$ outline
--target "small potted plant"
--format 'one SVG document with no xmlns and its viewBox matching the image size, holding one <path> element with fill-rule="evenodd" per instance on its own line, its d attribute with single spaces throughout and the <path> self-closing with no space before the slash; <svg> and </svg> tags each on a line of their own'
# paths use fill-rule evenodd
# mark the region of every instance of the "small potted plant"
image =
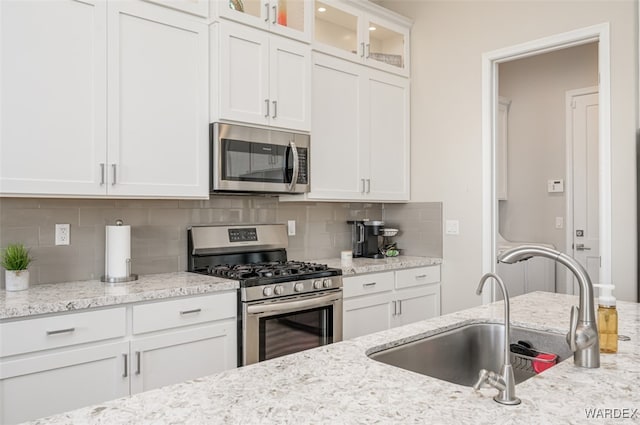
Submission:
<svg viewBox="0 0 640 425">
<path fill-rule="evenodd" d="M 29 265 L 33 260 L 28 249 L 21 244 L 10 244 L 0 253 L 0 264 L 5 270 L 5 287 L 7 291 L 19 291 L 28 289 L 29 283 L 29 272 L 27 269 Z"/>
</svg>

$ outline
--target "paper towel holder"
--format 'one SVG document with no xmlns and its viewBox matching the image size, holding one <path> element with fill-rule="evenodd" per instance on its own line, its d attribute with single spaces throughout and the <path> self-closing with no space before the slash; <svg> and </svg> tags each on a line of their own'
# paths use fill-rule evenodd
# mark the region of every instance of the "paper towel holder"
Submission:
<svg viewBox="0 0 640 425">
<path fill-rule="evenodd" d="M 110 283 L 122 283 L 134 281 L 139 279 L 138 274 L 131 274 L 131 259 L 127 257 L 126 261 L 127 271 L 127 276 L 121 277 L 117 277 L 101 276 L 101 282 Z M 121 226 L 124 224 L 123 220 L 119 219 L 116 222 L 116 226 Z"/>
</svg>

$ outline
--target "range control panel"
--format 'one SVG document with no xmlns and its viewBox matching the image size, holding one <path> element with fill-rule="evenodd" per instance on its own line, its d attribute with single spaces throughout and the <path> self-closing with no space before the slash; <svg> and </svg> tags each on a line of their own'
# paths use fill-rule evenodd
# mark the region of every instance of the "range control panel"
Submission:
<svg viewBox="0 0 640 425">
<path fill-rule="evenodd" d="M 235 228 L 233 229 L 228 229 L 229 239 L 230 242 L 243 242 L 258 241 L 256 228 Z"/>
</svg>

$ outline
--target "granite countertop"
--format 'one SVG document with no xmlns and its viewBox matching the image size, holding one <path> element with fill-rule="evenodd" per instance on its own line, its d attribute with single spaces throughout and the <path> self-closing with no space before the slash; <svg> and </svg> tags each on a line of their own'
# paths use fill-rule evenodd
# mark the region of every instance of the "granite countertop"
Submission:
<svg viewBox="0 0 640 425">
<path fill-rule="evenodd" d="M 619 302 L 619 333 L 630 337 L 631 341 L 620 341 L 618 354 L 601 355 L 601 368 L 587 369 L 575 367 L 571 358 L 518 385 L 515 393 L 523 402 L 516 406 L 504 406 L 492 401 L 497 390 L 488 388 L 475 393 L 472 389 L 380 363 L 367 358 L 367 352 L 473 321 L 502 321 L 503 305 L 499 302 L 271 360 L 241 368 L 34 421 L 40 425 L 85 423 L 102 424 L 149 423 L 222 424 L 361 424 L 379 423 L 390 424 L 427 423 L 450 424 L 523 424 L 636 423 L 640 422 L 638 386 L 640 379 L 640 304 Z M 512 324 L 561 333 L 567 330 L 570 306 L 578 302 L 576 296 L 536 292 L 513 298 L 511 306 Z M 600 419 L 587 419 L 588 409 L 599 415 Z M 610 414 L 627 415 L 626 419 L 611 419 Z"/>
<path fill-rule="evenodd" d="M 69 311 L 143 301 L 209 293 L 219 291 L 238 289 L 238 283 L 235 281 L 187 272 L 158 274 L 144 275 L 137 280 L 132 282 L 116 284 L 107 284 L 97 280 L 35 285 L 24 291 L 11 292 L 0 290 L 0 319 L 17 318 L 34 315 Z"/>
<path fill-rule="evenodd" d="M 342 268 L 344 276 L 376 272 L 388 271 L 400 269 L 427 266 L 443 263 L 441 258 L 412 256 L 398 256 L 396 257 L 388 257 L 380 259 L 365 258 L 361 257 L 357 258 L 353 258 L 351 264 L 346 264 L 342 263 L 340 258 L 334 258 L 315 260 L 313 262 L 326 264 L 330 267 L 335 268 Z"/>
</svg>

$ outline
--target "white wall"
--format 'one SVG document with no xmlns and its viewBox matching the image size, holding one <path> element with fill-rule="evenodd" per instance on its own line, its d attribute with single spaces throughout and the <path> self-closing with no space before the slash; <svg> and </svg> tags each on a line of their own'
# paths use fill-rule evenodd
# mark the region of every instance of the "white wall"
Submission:
<svg viewBox="0 0 640 425">
<path fill-rule="evenodd" d="M 499 203 L 499 225 L 502 236 L 509 240 L 546 243 L 552 244 L 561 251 L 566 251 L 566 230 L 555 228 L 555 217 L 566 217 L 566 202 L 565 193 L 547 193 L 547 183 L 549 179 L 566 179 L 566 98 L 566 91 L 598 85 L 598 51 L 597 42 L 562 50 L 499 64 L 499 94 L 511 100 L 509 115 L 508 162 L 508 199 Z M 565 270 L 558 267 L 558 289 L 564 290 Z"/>
<path fill-rule="evenodd" d="M 460 236 L 445 236 L 443 241 L 442 312 L 446 313 L 481 304 L 474 291 L 482 271 L 481 232 L 482 182 L 481 143 L 481 58 L 483 53 L 532 40 L 604 22 L 611 22 L 612 172 L 613 229 L 612 234 L 612 272 L 618 299 L 634 300 L 636 296 L 636 234 L 635 141 L 638 49 L 637 36 L 637 2 L 631 0 L 607 1 L 431 1 L 390 0 L 382 4 L 388 8 L 413 19 L 411 60 L 412 70 L 412 201 L 443 201 L 443 219 L 456 219 L 460 221 Z"/>
</svg>

